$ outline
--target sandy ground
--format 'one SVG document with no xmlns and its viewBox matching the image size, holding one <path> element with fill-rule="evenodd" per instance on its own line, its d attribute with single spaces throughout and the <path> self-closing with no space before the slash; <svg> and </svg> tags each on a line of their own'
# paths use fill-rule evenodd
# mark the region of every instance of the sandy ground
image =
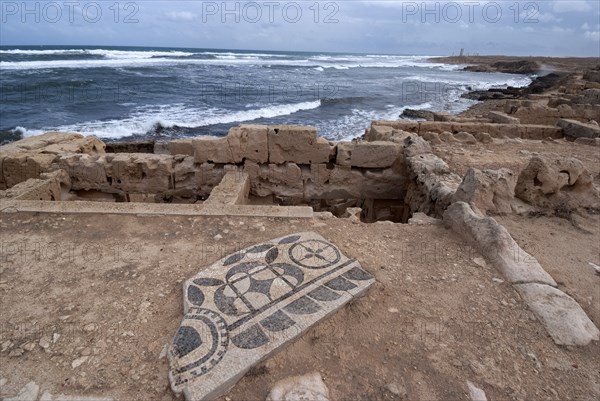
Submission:
<svg viewBox="0 0 600 401">
<path fill-rule="evenodd" d="M 1 214 L 2 262 L 0 273 L 0 344 L 7 347 L 0 355 L 0 377 L 8 380 L 0 394 L 13 395 L 30 379 L 52 393 L 111 396 L 120 400 L 176 400 L 167 383 L 167 361 L 159 355 L 176 331 L 182 316 L 182 281 L 223 256 L 249 245 L 295 232 L 313 230 L 338 245 L 344 254 L 358 259 L 378 280 L 368 294 L 347 306 L 245 376 L 223 400 L 263 401 L 272 383 L 287 376 L 320 371 L 331 392 L 331 400 L 467 400 L 466 379 L 485 390 L 490 400 L 597 400 L 600 395 L 600 345 L 596 343 L 579 349 L 556 346 L 510 285 L 494 269 L 480 265 L 476 251 L 441 226 L 416 226 L 388 223 L 364 224 L 342 219 L 272 219 L 260 218 L 61 215 L 17 213 Z M 513 230 L 510 219 L 504 220 L 519 241 L 530 241 L 541 248 L 540 261 L 561 282 L 561 286 L 576 297 L 598 326 L 598 294 L 589 289 L 600 280 L 582 266 L 570 263 L 570 258 L 579 258 L 584 265 L 599 250 L 590 245 L 595 236 L 574 231 L 570 225 L 560 225 L 556 233 L 581 240 L 581 246 L 554 248 L 554 238 L 536 230 L 535 222 L 524 231 Z M 85 361 L 75 369 L 71 363 L 86 355 Z M 546 226 L 563 222 L 538 220 Z"/>
</svg>

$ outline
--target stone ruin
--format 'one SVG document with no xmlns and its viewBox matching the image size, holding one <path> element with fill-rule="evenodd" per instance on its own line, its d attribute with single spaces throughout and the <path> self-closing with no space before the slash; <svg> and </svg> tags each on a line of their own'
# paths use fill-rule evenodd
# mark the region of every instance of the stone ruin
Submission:
<svg viewBox="0 0 600 401">
<path fill-rule="evenodd" d="M 432 112 L 429 121 L 374 121 L 360 140 L 335 143 L 319 137 L 314 127 L 247 125 L 232 128 L 226 137 L 199 137 L 152 144 L 152 153 L 131 152 L 134 147 L 111 145 L 112 153 L 102 141 L 75 133 L 48 133 L 0 147 L 0 209 L 61 211 L 111 203 L 111 209 L 94 209 L 115 213 L 132 213 L 126 206 L 144 204 L 151 213 L 177 213 L 177 206 L 190 206 L 186 213 L 218 215 L 312 216 L 314 212 L 368 222 L 387 220 L 403 223 L 426 224 L 443 221 L 444 225 L 475 245 L 487 261 L 504 275 L 547 329 L 555 343 L 563 345 L 584 345 L 600 339 L 600 332 L 575 300 L 557 288 L 557 283 L 533 257 L 520 248 L 505 228 L 490 216 L 502 214 L 581 209 L 600 211 L 600 196 L 591 176 L 578 159 L 555 154 L 533 155 L 521 172 L 505 168 L 496 170 L 469 168 L 461 178 L 430 146 L 443 143 L 484 144 L 507 138 L 542 140 L 565 138 L 584 145 L 598 145 L 600 130 L 593 122 L 568 119 L 576 114 L 600 119 L 597 92 L 587 92 L 569 99 L 549 99 L 559 107 L 540 108 L 538 104 L 507 101 L 505 113 L 491 111 L 486 120 L 462 118 Z M 187 400 L 213 398 L 231 387 L 250 367 L 302 333 L 323 318 L 366 290 L 375 281 L 356 261 L 345 258 L 334 245 L 314 233 L 299 233 L 260 244 L 226 257 L 184 283 L 184 318 L 170 348 L 171 382 L 174 392 L 184 392 Z M 255 286 L 249 299 L 239 287 Z M 212 332 L 210 345 L 199 333 Z M 238 319 L 243 307 L 250 318 Z M 524 255 L 523 261 L 514 259 L 515 254 Z M 570 115 L 567 105 L 577 112 Z M 527 113 L 537 107 L 538 113 Z"/>
<path fill-rule="evenodd" d="M 447 141 L 470 143 L 487 143 L 506 134 L 527 139 L 559 138 L 566 134 L 560 127 L 455 121 L 437 122 L 374 121 L 362 140 L 334 143 L 318 137 L 315 127 L 243 125 L 231 129 L 226 137 L 204 137 L 175 140 L 154 145 L 154 153 L 106 153 L 106 144 L 95 138 L 73 133 L 48 133 L 3 146 L 0 158 L 0 197 L 17 200 L 128 202 L 213 205 L 224 202 L 218 197 L 234 191 L 232 205 L 278 206 L 307 206 L 318 212 L 330 212 L 339 217 L 347 215 L 348 208 L 361 208 L 360 218 L 367 222 L 386 220 L 406 223 L 415 212 L 441 217 L 445 209 L 454 201 L 467 201 L 482 212 L 505 213 L 537 207 L 548 208 L 564 205 L 571 207 L 597 207 L 597 193 L 590 176 L 579 161 L 558 156 L 551 160 L 533 159 L 523 172 L 469 170 L 464 178 L 453 173 L 442 159 L 434 154 L 430 145 Z"/>
</svg>

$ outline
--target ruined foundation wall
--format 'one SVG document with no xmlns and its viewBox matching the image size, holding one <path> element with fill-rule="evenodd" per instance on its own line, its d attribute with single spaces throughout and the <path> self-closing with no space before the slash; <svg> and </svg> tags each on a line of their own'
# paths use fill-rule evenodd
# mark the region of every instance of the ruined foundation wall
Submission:
<svg viewBox="0 0 600 401">
<path fill-rule="evenodd" d="M 257 197 L 278 197 L 298 202 L 305 200 L 354 198 L 403 199 L 407 185 L 403 149 L 399 144 L 386 142 L 347 142 L 333 143 L 318 137 L 314 127 L 242 125 L 231 129 L 227 137 L 205 137 L 178 140 L 156 145 L 156 154 L 132 153 L 104 153 L 104 143 L 92 137 L 84 137 L 78 134 L 46 134 L 2 147 L 0 189 L 10 188 L 29 179 L 39 179 L 41 174 L 64 169 L 70 179 L 71 191 L 95 191 L 127 197 L 138 194 L 151 194 L 160 199 L 184 202 L 205 199 L 228 171 L 238 172 L 241 178 L 246 173 L 250 180 L 250 194 Z"/>
</svg>

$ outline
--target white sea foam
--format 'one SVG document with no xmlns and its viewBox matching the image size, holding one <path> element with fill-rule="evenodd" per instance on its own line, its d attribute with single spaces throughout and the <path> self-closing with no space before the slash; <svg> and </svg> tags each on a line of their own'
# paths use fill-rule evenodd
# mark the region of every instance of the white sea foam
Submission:
<svg viewBox="0 0 600 401">
<path fill-rule="evenodd" d="M 302 57 L 291 55 L 259 53 L 211 52 L 160 51 L 150 50 L 146 51 L 95 49 L 86 50 L 80 49 L 48 50 L 16 50 L 0 50 L 0 54 L 44 55 L 75 54 L 100 56 L 102 58 L 70 60 L 37 60 L 15 61 L 0 61 L 0 70 L 23 70 L 109 67 L 114 68 L 166 65 L 191 64 L 204 65 L 239 65 L 284 66 L 319 68 L 324 69 L 329 68 L 343 70 L 354 68 L 387 68 L 420 67 L 445 71 L 452 71 L 462 68 L 462 66 L 427 62 L 428 57 L 420 56 L 408 56 L 370 55 L 366 56 L 352 55 L 318 55 Z M 214 58 L 194 58 L 189 56 L 214 56 Z"/>
<path fill-rule="evenodd" d="M 182 104 L 139 107 L 128 118 L 99 121 L 91 121 L 75 124 L 48 128 L 44 130 L 27 130 L 21 127 L 16 128 L 25 136 L 38 135 L 45 131 L 70 131 L 79 132 L 85 135 L 94 135 L 101 138 L 122 138 L 138 134 L 142 135 L 150 131 L 159 124 L 162 128 L 176 127 L 188 128 L 203 127 L 218 124 L 226 124 L 251 121 L 261 118 L 270 118 L 288 115 L 304 110 L 317 109 L 322 103 L 319 101 L 272 105 L 256 109 L 236 111 L 231 111 L 214 108 L 206 109 L 199 109 L 187 108 Z"/>
<path fill-rule="evenodd" d="M 351 114 L 342 117 L 332 122 L 328 122 L 323 124 L 317 124 L 319 134 L 331 140 L 342 141 L 349 141 L 364 134 L 365 128 L 369 126 L 372 121 L 377 120 L 397 120 L 400 114 L 407 108 L 419 110 L 429 109 L 434 106 L 429 102 L 419 104 L 402 106 L 391 105 L 387 105 L 386 109 L 382 111 L 367 110 L 361 109 L 352 109 Z"/>
</svg>

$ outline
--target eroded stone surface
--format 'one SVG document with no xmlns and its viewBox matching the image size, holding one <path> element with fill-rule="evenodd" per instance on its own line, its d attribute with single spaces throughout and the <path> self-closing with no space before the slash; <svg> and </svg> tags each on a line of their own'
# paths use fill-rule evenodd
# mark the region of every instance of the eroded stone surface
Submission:
<svg viewBox="0 0 600 401">
<path fill-rule="evenodd" d="M 491 218 L 478 216 L 466 202 L 455 202 L 447 208 L 443 216 L 444 224 L 474 243 L 485 258 L 504 274 L 507 280 L 513 284 L 532 283 L 543 283 L 553 286 L 557 285 L 553 278 L 546 272 L 535 258 L 523 250 L 514 240 L 506 229 Z"/>
<path fill-rule="evenodd" d="M 224 393 L 244 375 L 246 371 L 285 344 L 292 341 L 320 320 L 330 315 L 350 300 L 366 291 L 374 283 L 374 279 L 356 260 L 348 259 L 334 246 L 316 233 L 309 232 L 290 235 L 244 249 L 222 259 L 185 282 L 183 291 L 185 315 L 169 350 L 170 370 L 169 377 L 173 391 L 185 394 L 186 400 L 210 400 Z"/>
<path fill-rule="evenodd" d="M 316 372 L 306 375 L 286 378 L 278 382 L 274 385 L 265 401 L 329 401 L 329 391 L 322 379 L 320 373 Z"/>
<path fill-rule="evenodd" d="M 600 338 L 600 333 L 598 329 L 575 300 L 563 292 L 555 288 L 542 284 L 523 284 L 515 286 L 521 296 L 532 310 L 539 318 L 556 344 L 563 345 L 580 346 L 584 346 L 588 344 L 593 340 L 598 341 Z"/>
</svg>

